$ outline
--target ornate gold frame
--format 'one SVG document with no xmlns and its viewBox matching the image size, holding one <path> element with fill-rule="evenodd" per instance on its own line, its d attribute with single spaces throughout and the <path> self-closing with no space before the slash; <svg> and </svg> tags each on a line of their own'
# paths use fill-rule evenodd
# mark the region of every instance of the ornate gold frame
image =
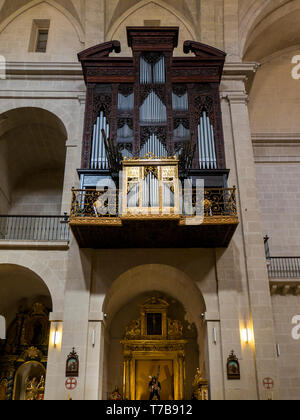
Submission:
<svg viewBox="0 0 300 420">
<path fill-rule="evenodd" d="M 174 389 L 174 400 L 183 400 L 184 396 L 185 370 L 185 354 L 184 347 L 187 342 L 186 340 L 163 340 L 159 341 L 155 340 L 145 340 L 139 341 L 135 340 L 125 341 L 120 342 L 124 345 L 124 365 L 123 388 L 123 399 L 130 400 L 136 400 L 136 360 L 160 360 L 173 361 Z M 145 384 L 146 387 L 149 384 Z"/>
<path fill-rule="evenodd" d="M 130 219 L 137 216 L 141 219 L 141 217 L 145 219 L 179 219 L 180 206 L 179 199 L 179 173 L 178 164 L 179 162 L 176 156 L 171 158 L 159 158 L 150 154 L 146 158 L 132 159 L 125 159 L 122 163 L 123 168 L 122 195 L 123 209 L 121 219 Z M 155 173 L 159 183 L 159 207 L 153 208 L 143 207 L 143 182 L 148 171 Z M 127 207 L 127 196 L 130 183 L 137 184 L 139 185 L 139 207 Z M 163 184 L 170 184 L 174 191 L 174 207 L 163 207 Z"/>
<path fill-rule="evenodd" d="M 123 345 L 124 362 L 123 385 L 123 399 L 130 400 L 136 400 L 136 362 L 139 360 L 146 361 L 148 360 L 173 361 L 173 378 L 174 400 L 183 400 L 184 396 L 185 370 L 185 345 L 188 341 L 183 339 L 183 327 L 180 321 L 171 319 L 167 317 L 169 305 L 165 299 L 153 297 L 145 302 L 141 307 L 139 319 L 131 322 L 126 329 L 125 338 L 121 342 Z M 149 313 L 162 313 L 162 333 L 158 336 L 147 335 L 147 324 L 146 320 Z"/>
</svg>

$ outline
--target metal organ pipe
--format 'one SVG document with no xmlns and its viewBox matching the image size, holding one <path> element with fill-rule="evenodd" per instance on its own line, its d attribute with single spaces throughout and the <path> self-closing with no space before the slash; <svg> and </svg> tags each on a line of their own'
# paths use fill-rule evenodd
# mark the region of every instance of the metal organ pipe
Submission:
<svg viewBox="0 0 300 420">
<path fill-rule="evenodd" d="M 143 180 L 143 207 L 159 207 L 159 182 L 158 180 L 152 172 L 150 172 L 147 177 Z"/>
<path fill-rule="evenodd" d="M 129 111 L 134 109 L 134 93 L 131 94 L 127 96 L 125 96 L 120 93 L 118 95 L 118 110 L 123 111 Z"/>
<path fill-rule="evenodd" d="M 210 120 L 207 114 L 204 110 L 200 119 L 200 123 L 198 126 L 198 140 L 199 160 L 199 164 L 201 169 L 217 169 L 217 162 L 216 155 L 215 142 L 214 129 L 210 122 Z"/>
<path fill-rule="evenodd" d="M 166 112 L 166 108 L 160 99 L 153 90 L 152 90 L 148 96 L 145 100 L 140 109 L 140 118 L 141 122 L 148 123 L 161 123 L 166 122 L 167 117 Z"/>
<path fill-rule="evenodd" d="M 91 169 L 108 169 L 108 163 L 105 146 L 101 131 L 103 128 L 105 132 L 108 139 L 109 137 L 109 126 L 102 110 L 97 118 L 95 125 L 94 123 L 93 138 L 92 144 L 91 163 Z"/>
<path fill-rule="evenodd" d="M 157 84 L 161 84 L 165 83 L 165 57 L 163 56 L 162 55 L 158 62 L 153 65 L 152 64 L 147 62 L 144 57 L 141 57 L 140 62 L 140 83 L 143 84 L 150 84 L 152 83 Z M 153 69 L 153 77 L 152 74 L 152 67 Z"/>
<path fill-rule="evenodd" d="M 168 155 L 167 151 L 164 146 L 156 136 L 155 134 L 152 134 L 148 140 L 143 146 L 141 149 L 140 154 L 141 157 L 146 157 L 147 153 L 151 153 L 157 157 L 167 157 Z"/>
<path fill-rule="evenodd" d="M 178 111 L 182 110 L 183 111 L 188 111 L 188 95 L 187 91 L 184 95 L 180 96 L 176 95 L 173 91 L 172 95 L 172 99 L 173 107 L 174 110 Z"/>
</svg>

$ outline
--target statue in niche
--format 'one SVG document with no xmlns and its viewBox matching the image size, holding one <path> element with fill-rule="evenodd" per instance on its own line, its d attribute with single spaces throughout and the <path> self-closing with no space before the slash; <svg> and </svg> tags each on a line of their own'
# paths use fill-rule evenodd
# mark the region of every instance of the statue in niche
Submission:
<svg viewBox="0 0 300 420">
<path fill-rule="evenodd" d="M 155 399 L 160 401 L 160 399 L 161 385 L 159 381 L 160 371 L 160 367 L 159 365 L 157 376 L 150 377 L 149 387 L 150 395 L 149 400 L 151 401 Z"/>
<path fill-rule="evenodd" d="M 161 385 L 157 377 L 153 376 L 155 377 L 152 377 L 150 382 L 149 383 L 150 398 L 148 399 L 151 401 L 155 399 L 160 400 Z"/>
<path fill-rule="evenodd" d="M 25 382 L 26 391 L 25 394 L 25 400 L 31 400 L 29 401 L 38 400 L 43 400 L 44 398 L 45 384 L 45 380 L 43 374 L 40 378 L 36 377 L 28 377 Z"/>
</svg>

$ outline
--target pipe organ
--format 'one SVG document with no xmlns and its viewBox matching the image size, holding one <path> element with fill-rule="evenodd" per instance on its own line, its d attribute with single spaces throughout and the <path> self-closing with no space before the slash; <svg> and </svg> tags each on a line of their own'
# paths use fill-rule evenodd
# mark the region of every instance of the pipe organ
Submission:
<svg viewBox="0 0 300 420">
<path fill-rule="evenodd" d="M 184 53 L 192 52 L 195 56 L 178 57 L 173 55 L 174 48 L 178 46 L 178 28 L 156 27 L 129 27 L 127 31 L 128 35 L 128 43 L 133 52 L 133 57 L 110 57 L 111 52 L 120 52 L 120 43 L 116 41 L 108 42 L 79 53 L 87 88 L 87 96 L 82 158 L 82 166 L 79 170 L 82 188 L 94 188 L 101 179 L 110 175 L 118 184 L 117 171 L 122 169 L 121 160 L 151 156 L 163 159 L 176 156 L 179 160 L 180 177 L 187 173 L 195 185 L 197 178 L 204 178 L 206 186 L 215 187 L 225 187 L 229 171 L 226 169 L 220 101 L 219 88 L 225 57 L 223 52 L 211 47 L 195 42 L 189 41 L 184 42 Z M 150 173 L 144 182 L 154 185 L 156 181 Z M 104 130 L 107 141 L 103 139 L 102 130 Z M 156 199 L 151 196 L 150 202 Z M 110 167 L 113 160 L 114 168 Z"/>
<path fill-rule="evenodd" d="M 227 247 L 238 224 L 235 189 L 227 188 L 228 170 L 226 166 L 220 98 L 220 85 L 226 54 L 212 47 L 193 41 L 184 41 L 182 56 L 173 53 L 178 46 L 179 27 L 127 27 L 128 46 L 132 49 L 132 56 L 121 57 L 121 45 L 119 41 L 111 41 L 89 48 L 77 55 L 81 63 L 86 87 L 86 99 L 81 166 L 78 170 L 80 181 L 80 189 L 72 191 L 72 202 L 70 216 L 70 226 L 80 247 L 101 249 L 128 248 L 172 248 Z M 204 182 L 204 192 L 195 189 Z M 197 208 L 202 212 L 199 218 Z"/>
</svg>

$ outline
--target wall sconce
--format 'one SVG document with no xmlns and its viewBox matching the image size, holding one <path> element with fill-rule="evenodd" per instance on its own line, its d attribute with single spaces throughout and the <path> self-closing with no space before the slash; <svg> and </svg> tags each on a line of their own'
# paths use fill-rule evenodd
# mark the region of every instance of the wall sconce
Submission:
<svg viewBox="0 0 300 420">
<path fill-rule="evenodd" d="M 214 344 L 217 344 L 217 335 L 216 328 L 213 328 L 213 340 Z"/>
<path fill-rule="evenodd" d="M 96 333 L 94 328 L 92 331 L 92 347 L 95 347 L 95 339 Z"/>
<path fill-rule="evenodd" d="M 61 340 L 61 334 L 57 329 L 57 327 L 53 333 L 53 343 L 55 349 L 59 344 Z"/>
<path fill-rule="evenodd" d="M 250 334 L 250 330 L 247 328 L 243 328 L 245 329 L 242 329 L 241 333 L 242 339 L 245 344 L 249 344 L 251 335 Z"/>
<path fill-rule="evenodd" d="M 276 346 L 277 354 L 278 359 L 281 355 L 281 351 L 280 346 L 278 343 Z"/>
</svg>

